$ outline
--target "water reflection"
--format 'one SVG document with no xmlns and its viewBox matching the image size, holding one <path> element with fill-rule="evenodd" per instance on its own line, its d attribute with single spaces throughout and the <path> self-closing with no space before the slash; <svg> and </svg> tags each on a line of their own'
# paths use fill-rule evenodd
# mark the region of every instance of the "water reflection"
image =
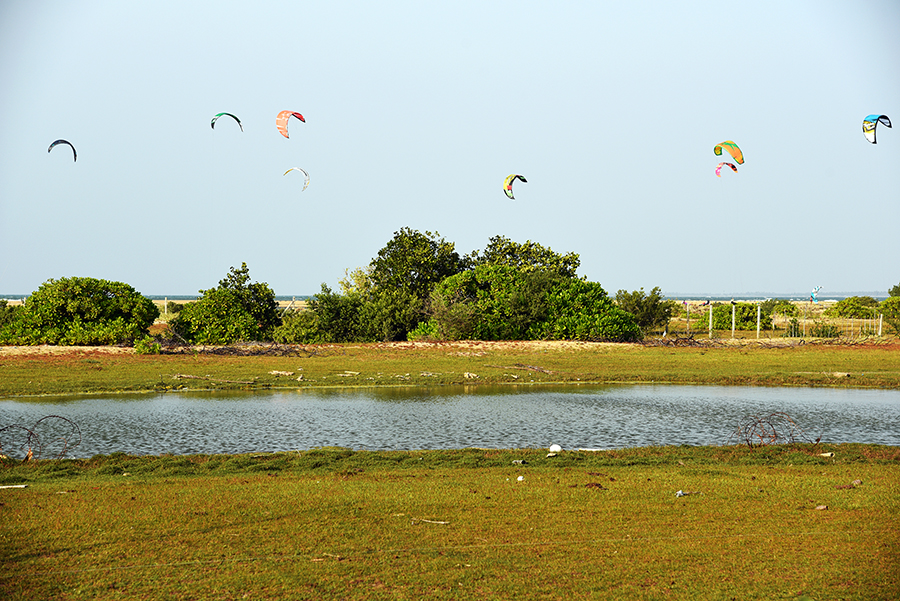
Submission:
<svg viewBox="0 0 900 601">
<path fill-rule="evenodd" d="M 313 389 L 285 392 L 201 392 L 132 396 L 0 401 L 0 425 L 31 424 L 44 415 L 57 414 L 79 423 L 83 441 L 70 455 L 83 457 L 120 451 L 135 454 L 231 453 L 307 449 L 322 446 L 341 446 L 357 449 L 441 449 L 475 447 L 501 448 L 546 447 L 555 442 L 566 448 L 616 448 L 651 445 L 724 444 L 746 415 L 783 411 L 790 415 L 812 440 L 819 437 L 826 442 L 861 442 L 900 445 L 900 391 L 791 388 L 652 386 L 513 387 L 444 387 L 428 389 Z"/>
</svg>

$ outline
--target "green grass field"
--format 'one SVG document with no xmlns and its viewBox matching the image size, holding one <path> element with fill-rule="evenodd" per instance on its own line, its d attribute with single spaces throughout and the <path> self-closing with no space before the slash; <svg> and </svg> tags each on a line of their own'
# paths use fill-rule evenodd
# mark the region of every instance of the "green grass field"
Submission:
<svg viewBox="0 0 900 601">
<path fill-rule="evenodd" d="M 536 449 L 399 452 L 355 452 L 344 449 L 230 456 L 97 457 L 84 460 L 0 461 L 0 487 L 0 500 L 0 599 L 783 599 L 900 599 L 900 447 L 820 444 L 755 447 L 655 447 L 594 453 L 566 451 L 553 458 Z M 295 356 L 139 355 L 74 349 L 58 354 L 0 353 L 0 398 L 127 391 L 171 391 L 187 388 L 289 389 L 311 386 L 417 386 L 601 382 L 643 382 L 900 388 L 900 349 L 896 344 L 848 345 L 663 347 L 622 345 L 468 343 L 423 345 L 336 345 L 300 348 Z"/>
<path fill-rule="evenodd" d="M 0 490 L 2 529 L 0 595 L 5 599 L 548 599 L 571 598 L 634 599 L 896 599 L 900 594 L 900 448 L 861 445 L 772 447 L 652 448 L 593 453 L 565 452 L 554 458 L 539 450 L 392 452 L 355 452 L 341 449 L 235 456 L 148 457 L 112 456 L 81 461 L 3 464 L 0 483 L 28 488 Z"/>
<path fill-rule="evenodd" d="M 295 347 L 295 356 L 223 356 L 205 353 L 166 355 L 141 355 L 72 349 L 62 354 L 16 354 L 0 351 L 0 397 L 219 388 L 300 388 L 312 386 L 436 386 L 448 384 L 486 384 L 654 382 L 781 386 L 818 386 L 900 388 L 900 348 L 899 344 L 767 346 L 753 344 L 694 347 L 660 347 L 625 344 L 495 343 L 472 343 L 450 344 L 374 344 Z"/>
</svg>

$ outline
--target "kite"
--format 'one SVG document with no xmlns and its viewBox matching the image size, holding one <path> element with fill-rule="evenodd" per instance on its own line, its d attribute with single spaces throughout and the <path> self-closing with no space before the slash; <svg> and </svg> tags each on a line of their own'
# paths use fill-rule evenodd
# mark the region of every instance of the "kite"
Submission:
<svg viewBox="0 0 900 601">
<path fill-rule="evenodd" d="M 520 179 L 523 183 L 527 183 L 527 180 L 521 175 L 515 174 L 511 174 L 505 178 L 504 183 L 504 191 L 508 198 L 515 200 L 513 194 L 512 189 L 512 185 L 515 179 Z"/>
<path fill-rule="evenodd" d="M 224 112 L 223 113 L 219 113 L 214 116 L 211 121 L 211 127 L 214 129 L 215 124 L 218 118 L 224 115 L 231 117 L 237 122 L 242 132 L 243 130 L 242 125 L 240 120 L 234 115 L 230 113 Z"/>
<path fill-rule="evenodd" d="M 309 174 L 303 169 L 298 167 L 293 168 L 289 169 L 282 175 L 286 175 L 292 171 L 295 170 L 299 171 L 303 173 L 305 177 L 305 182 L 303 187 L 301 191 L 305 190 L 309 184 L 310 180 Z"/>
<path fill-rule="evenodd" d="M 736 173 L 738 172 L 737 168 L 734 164 L 726 162 L 720 162 L 717 166 L 715 170 L 717 177 L 721 177 L 721 170 L 723 166 L 727 165 Z"/>
<path fill-rule="evenodd" d="M 892 127 L 890 120 L 886 115 L 879 115 L 873 114 L 868 116 L 863 120 L 862 129 L 867 140 L 872 144 L 876 144 L 876 127 L 879 122 L 883 125 L 891 129 Z"/>
<path fill-rule="evenodd" d="M 300 121 L 305 123 L 305 118 L 298 112 L 289 111 L 285 110 L 278 113 L 276 120 L 276 126 L 278 130 L 285 138 L 289 138 L 287 126 L 288 126 L 288 121 L 291 116 L 298 118 Z"/>
<path fill-rule="evenodd" d="M 811 293 L 810 300 L 815 303 L 818 303 L 818 300 L 817 295 L 819 291 L 822 287 L 818 286 L 813 289 Z"/>
<path fill-rule="evenodd" d="M 55 141 L 50 145 L 48 149 L 48 153 L 56 146 L 60 144 L 64 144 L 68 145 L 72 148 L 73 154 L 73 160 L 77 162 L 77 153 L 73 145 L 65 139 L 60 139 Z"/>
<path fill-rule="evenodd" d="M 719 144 L 714 147 L 714 151 L 715 155 L 720 156 L 722 155 L 722 149 L 725 148 L 731 155 L 738 164 L 743 164 L 744 160 L 742 152 L 738 146 L 732 141 L 728 140 Z"/>
</svg>

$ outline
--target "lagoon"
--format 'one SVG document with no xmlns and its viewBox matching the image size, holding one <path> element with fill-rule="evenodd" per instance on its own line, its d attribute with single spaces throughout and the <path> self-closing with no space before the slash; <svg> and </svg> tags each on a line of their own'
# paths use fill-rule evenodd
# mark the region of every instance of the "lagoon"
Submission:
<svg viewBox="0 0 900 601">
<path fill-rule="evenodd" d="M 14 424 L 30 428 L 41 417 L 57 414 L 79 425 L 82 442 L 66 451 L 66 457 L 82 457 L 119 452 L 138 455 L 273 452 L 339 446 L 359 450 L 398 450 L 483 448 L 545 448 L 554 443 L 566 448 L 610 449 L 654 445 L 718 445 L 741 442 L 731 435 L 749 416 L 785 412 L 800 427 L 806 440 L 833 443 L 851 442 L 900 445 L 900 391 L 884 390 L 652 385 L 582 386 L 468 386 L 432 388 L 361 388 L 239 392 L 184 392 L 157 394 L 0 400 L 0 428 Z M 38 430 L 45 458 L 58 453 L 69 426 L 59 420 L 44 420 Z M 0 432 L 2 452 L 12 457 L 25 455 L 20 428 Z"/>
</svg>

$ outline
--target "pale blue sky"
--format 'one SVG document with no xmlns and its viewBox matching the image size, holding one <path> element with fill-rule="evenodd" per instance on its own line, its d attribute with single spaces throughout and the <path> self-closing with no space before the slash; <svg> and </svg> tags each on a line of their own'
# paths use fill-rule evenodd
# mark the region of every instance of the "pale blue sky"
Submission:
<svg viewBox="0 0 900 601">
<path fill-rule="evenodd" d="M 581 254 L 580 273 L 614 291 L 640 288 L 727 295 L 749 291 L 821 291 L 885 290 L 900 278 L 900 4 L 894 0 L 768 2 L 299 2 L 54 2 L 3 0 L 0 11 L 0 293 L 29 293 L 49 278 L 88 276 L 127 282 L 145 294 L 192 294 L 215 285 L 231 267 L 247 261 L 253 280 L 268 282 L 278 295 L 316 294 L 322 281 L 335 288 L 345 269 L 366 265 L 401 227 L 437 231 L 462 253 L 484 248 L 494 234 Z M 746 163 L 716 179 L 714 145 L 730 138 L 744 150 Z M 877 146 L 865 142 L 860 121 L 870 113 L 888 114 L 897 126 L 880 129 Z M 289 141 L 276 132 L 274 115 L 282 109 L 302 112 L 308 123 L 291 120 Z M 501 191 L 504 176 L 523 173 L 512 202 Z M 210 127 L 211 116 L 224 110 L 241 117 L 244 133 L 226 119 Z M 296 165 L 310 172 L 311 186 L 302 193 L 302 176 L 281 174 Z M 79 149 L 75 164 L 67 147 L 46 148 L 61 137 Z"/>
</svg>

